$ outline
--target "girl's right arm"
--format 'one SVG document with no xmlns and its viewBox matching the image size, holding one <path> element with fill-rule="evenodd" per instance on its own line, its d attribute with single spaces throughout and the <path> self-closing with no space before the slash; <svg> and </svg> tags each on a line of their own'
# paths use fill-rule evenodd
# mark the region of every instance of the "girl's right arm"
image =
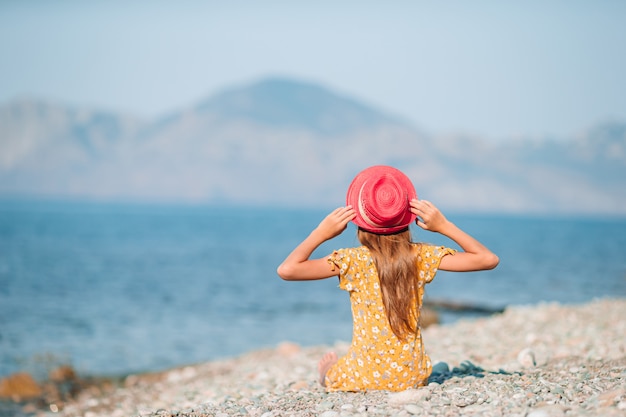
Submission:
<svg viewBox="0 0 626 417">
<path fill-rule="evenodd" d="M 314 259 L 309 259 L 314 250 L 324 242 L 340 234 L 346 229 L 348 222 L 355 218 L 355 211 L 350 206 L 338 208 L 329 214 L 310 234 L 310 235 L 297 246 L 278 267 L 277 272 L 280 277 L 285 280 L 311 280 L 327 278 L 338 275 L 338 271 L 332 268 L 326 258 Z"/>
<path fill-rule="evenodd" d="M 423 229 L 439 233 L 449 238 L 458 244 L 462 248 L 463 252 L 456 253 L 452 256 L 444 256 L 439 265 L 440 270 L 463 272 L 461 271 L 474 271 L 492 269 L 496 267 L 499 262 L 499 258 L 487 248 L 474 238 L 459 228 L 453 223 L 446 219 L 444 215 L 431 203 L 427 201 L 414 199 L 410 203 L 412 212 L 418 216 L 417 221 L 417 225 Z"/>
</svg>

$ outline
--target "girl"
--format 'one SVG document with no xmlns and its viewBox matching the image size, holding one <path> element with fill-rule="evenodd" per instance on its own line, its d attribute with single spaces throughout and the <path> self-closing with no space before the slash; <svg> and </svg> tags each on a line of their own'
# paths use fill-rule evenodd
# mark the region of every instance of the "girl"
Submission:
<svg viewBox="0 0 626 417">
<path fill-rule="evenodd" d="M 432 370 L 430 359 L 424 350 L 419 325 L 420 311 L 425 284 L 431 282 L 438 269 L 450 271 L 471 271 L 493 269 L 499 262 L 498 257 L 475 239 L 454 225 L 430 202 L 418 199 L 411 181 L 400 171 L 392 167 L 379 165 L 368 168 L 358 174 L 349 186 L 346 206 L 335 209 L 287 257 L 278 268 L 278 275 L 285 280 L 313 280 L 339 276 L 339 288 L 349 292 L 353 317 L 353 335 L 351 345 L 346 356 L 339 358 L 333 351 L 324 355 L 318 365 L 320 383 L 330 391 L 401 390 L 425 385 Z M 324 242 L 342 233 L 351 220 L 357 225 L 360 247 L 337 250 L 325 258 L 310 259 L 311 253 Z M 440 233 L 457 243 L 462 251 L 420 243 L 412 243 L 409 226 L 414 221 L 422 229 Z"/>
</svg>

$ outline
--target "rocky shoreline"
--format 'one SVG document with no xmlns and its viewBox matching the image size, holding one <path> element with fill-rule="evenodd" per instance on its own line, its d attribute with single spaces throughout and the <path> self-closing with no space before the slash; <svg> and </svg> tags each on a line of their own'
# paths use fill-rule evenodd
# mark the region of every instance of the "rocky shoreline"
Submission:
<svg viewBox="0 0 626 417">
<path fill-rule="evenodd" d="M 545 304 L 509 307 L 502 314 L 448 325 L 433 325 L 424 330 L 425 345 L 436 366 L 428 386 L 403 392 L 327 393 L 317 383 L 317 360 L 330 348 L 341 354 L 347 349 L 348 343 L 338 343 L 334 346 L 303 347 L 287 342 L 272 349 L 254 351 L 239 357 L 188 366 L 157 373 L 127 376 L 119 386 L 82 391 L 73 399 L 62 404 L 48 404 L 45 410 L 24 410 L 35 416 L 81 416 L 85 417 L 170 416 L 205 417 L 247 416 L 256 417 L 291 416 L 487 416 L 549 417 L 554 416 L 626 416 L 626 298 L 597 300 L 581 305 Z"/>
</svg>

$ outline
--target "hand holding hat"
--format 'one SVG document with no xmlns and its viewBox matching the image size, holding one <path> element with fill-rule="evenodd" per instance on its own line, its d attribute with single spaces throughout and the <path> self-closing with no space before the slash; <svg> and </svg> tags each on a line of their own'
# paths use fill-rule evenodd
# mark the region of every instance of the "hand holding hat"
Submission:
<svg viewBox="0 0 626 417">
<path fill-rule="evenodd" d="M 422 229 L 434 232 L 441 232 L 447 221 L 446 217 L 440 212 L 434 204 L 428 201 L 415 199 L 410 201 L 411 211 L 417 216 L 416 223 Z"/>
</svg>

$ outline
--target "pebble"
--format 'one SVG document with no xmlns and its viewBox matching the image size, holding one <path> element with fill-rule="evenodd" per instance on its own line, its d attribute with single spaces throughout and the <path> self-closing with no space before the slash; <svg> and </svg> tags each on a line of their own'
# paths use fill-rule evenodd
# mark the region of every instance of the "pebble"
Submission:
<svg viewBox="0 0 626 417">
<path fill-rule="evenodd" d="M 429 399 L 432 391 L 425 387 L 423 388 L 415 389 L 411 389 L 403 391 L 391 393 L 388 396 L 387 403 L 394 405 L 399 405 L 411 403 L 420 403 Z"/>
<path fill-rule="evenodd" d="M 524 348 L 526 349 L 521 350 L 517 356 L 517 361 L 525 368 L 536 366 L 536 361 L 534 352 L 530 349 L 528 348 Z"/>
<path fill-rule="evenodd" d="M 414 404 L 406 404 L 404 408 L 407 412 L 413 415 L 419 415 L 422 411 L 422 409 L 416 405 Z"/>
<path fill-rule="evenodd" d="M 286 342 L 273 349 L 257 350 L 238 357 L 185 367 L 155 374 L 129 376 L 124 384 L 100 397 L 94 397 L 86 392 L 59 407 L 58 412 L 39 414 L 67 417 L 79 416 L 214 417 L 238 416 L 265 417 L 292 416 L 350 417 L 373 416 L 482 416 L 559 417 L 626 416 L 626 299 L 603 299 L 576 306 L 565 306 L 554 303 L 509 307 L 502 314 L 445 325 L 430 326 L 423 331 L 424 343 L 434 362 L 432 378 L 427 386 L 400 392 L 370 391 L 365 393 L 327 392 L 317 382 L 317 361 L 329 349 L 345 355 L 349 343 L 341 342 L 333 346 L 302 347 Z"/>
<path fill-rule="evenodd" d="M 558 417 L 565 416 L 566 409 L 562 406 L 556 405 L 547 405 L 530 411 L 526 417 Z"/>
</svg>

